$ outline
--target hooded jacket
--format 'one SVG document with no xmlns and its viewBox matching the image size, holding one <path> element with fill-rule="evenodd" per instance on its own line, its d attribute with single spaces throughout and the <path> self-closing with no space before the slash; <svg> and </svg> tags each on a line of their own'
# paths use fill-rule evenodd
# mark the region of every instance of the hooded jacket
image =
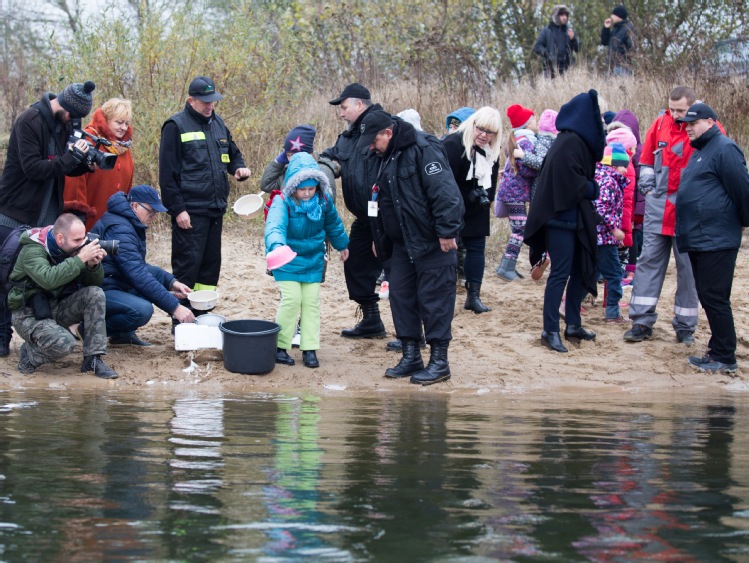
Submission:
<svg viewBox="0 0 749 563">
<path fill-rule="evenodd" d="M 598 196 L 598 187 L 594 180 L 596 165 L 602 158 L 605 145 L 605 139 L 596 90 L 591 90 L 586 93 L 580 94 L 561 107 L 555 125 L 560 132 L 548 152 L 539 176 L 533 203 L 530 207 L 523 240 L 531 249 L 530 258 L 533 265 L 546 249 L 546 229 L 548 225 L 575 230 L 582 250 L 580 266 L 585 289 L 593 295 L 597 295 L 595 268 L 597 252 L 596 231 L 597 220 L 593 202 Z"/>
<path fill-rule="evenodd" d="M 608 58 L 610 66 L 619 66 L 629 64 L 630 54 L 634 47 L 632 36 L 634 33 L 634 28 L 630 21 L 626 19 L 613 25 L 609 28 L 603 27 L 601 33 L 601 45 L 608 47 Z"/>
<path fill-rule="evenodd" d="M 338 161 L 340 165 L 341 186 L 346 207 L 360 220 L 367 220 L 367 203 L 371 198 L 371 192 L 372 184 L 366 174 L 367 166 L 365 161 L 372 158 L 367 148 L 357 150 L 356 146 L 360 136 L 360 124 L 364 117 L 371 111 L 383 111 L 382 105 L 373 104 L 360 115 L 353 124 L 339 135 L 334 146 L 323 151 L 320 156 L 332 160 Z"/>
<path fill-rule="evenodd" d="M 441 143 L 435 137 L 416 131 L 413 126 L 394 116 L 394 134 L 385 157 L 375 157 L 377 168 L 382 167 L 377 183 L 387 191 L 387 197 L 392 205 L 392 216 L 384 217 L 388 212 L 384 209 L 378 214 L 377 221 L 385 235 L 375 237 L 378 248 L 378 256 L 383 260 L 387 260 L 393 237 L 387 233 L 392 231 L 388 223 L 396 229 L 412 262 L 441 249 L 439 239 L 457 238 L 461 232 L 464 209 L 463 201 Z"/>
<path fill-rule="evenodd" d="M 446 116 L 445 125 L 446 131 L 450 132 L 449 131 L 449 125 L 451 118 L 456 118 L 462 123 L 475 112 L 474 108 L 470 107 L 462 107 L 457 109 L 450 113 Z"/>
<path fill-rule="evenodd" d="M 52 225 L 41 228 L 33 228 L 21 235 L 19 241 L 22 248 L 9 278 L 14 284 L 8 295 L 8 309 L 12 311 L 21 309 L 36 293 L 42 291 L 59 300 L 64 293 L 68 294 L 79 286 L 100 286 L 103 280 L 104 272 L 101 262 L 91 269 L 77 256 L 68 257 L 64 255 L 57 257 L 52 256 L 48 247 L 48 235 L 52 230 Z"/>
<path fill-rule="evenodd" d="M 716 125 L 691 142 L 695 151 L 683 172 L 676 202 L 676 243 L 680 252 L 699 252 L 737 249 L 741 245 L 742 227 L 749 227 L 749 177 L 744 156 L 737 144 L 724 135 Z"/>
<path fill-rule="evenodd" d="M 577 35 L 571 40 L 568 35 L 569 25 L 561 23 L 559 17 L 560 10 L 565 7 L 561 5 L 556 5 L 553 10 L 550 22 L 540 33 L 533 47 L 533 52 L 542 57 L 544 68 L 553 72 L 558 69 L 560 74 L 565 72 L 570 65 L 574 62 L 573 53 L 578 52 L 579 46 Z"/>
<path fill-rule="evenodd" d="M 119 240 L 118 254 L 106 256 L 103 261 L 104 277 L 103 287 L 105 291 L 116 290 L 132 292 L 154 304 L 168 314 L 172 314 L 179 304 L 178 299 L 168 291 L 175 280 L 174 276 L 160 268 L 146 263 L 146 227 L 139 219 L 133 210 L 125 194 L 119 191 L 111 196 L 107 204 L 107 210 L 93 228 L 91 232 L 99 236 L 100 240 Z"/>
<path fill-rule="evenodd" d="M 286 169 L 285 184 L 281 197 L 274 197 L 265 224 L 265 245 L 267 254 L 279 246 L 287 245 L 298 254 L 291 262 L 273 271 L 273 275 L 276 281 L 295 281 L 303 283 L 321 283 L 324 267 L 325 242 L 326 236 L 334 248 L 340 252 L 348 247 L 349 240 L 332 199 L 332 195 L 326 174 L 321 171 L 313 156 L 307 153 L 298 153 L 293 155 Z M 308 203 L 320 207 L 319 217 L 311 218 L 305 208 L 305 204 L 294 200 L 294 194 L 300 184 L 307 179 L 317 181 L 317 190 Z"/>
<path fill-rule="evenodd" d="M 57 217 L 63 208 L 63 196 L 65 176 L 76 176 L 90 171 L 87 165 L 78 162 L 72 153 L 67 150 L 67 142 L 72 130 L 70 125 L 63 125 L 55 120 L 49 102 L 57 96 L 48 93 L 19 115 L 11 131 L 6 159 L 0 183 L 0 212 L 21 224 L 37 226 L 45 198 L 50 197 L 50 207 L 46 215 L 50 217 Z"/>
<path fill-rule="evenodd" d="M 111 142 L 113 146 L 107 147 L 102 145 L 99 150 L 118 155 L 114 167 L 110 170 L 98 170 L 76 177 L 69 177 L 65 179 L 64 200 L 64 211 L 78 212 L 86 217 L 86 227 L 89 231 L 107 210 L 107 203 L 111 195 L 117 192 L 128 193 L 133 184 L 134 166 L 132 154 L 129 148 L 133 132 L 132 127 L 128 126 L 127 130 L 122 139 L 118 140 L 110 130 L 107 120 L 101 109 L 97 108 L 94 113 L 90 123 L 83 129 L 92 135 L 104 138 Z"/>
</svg>

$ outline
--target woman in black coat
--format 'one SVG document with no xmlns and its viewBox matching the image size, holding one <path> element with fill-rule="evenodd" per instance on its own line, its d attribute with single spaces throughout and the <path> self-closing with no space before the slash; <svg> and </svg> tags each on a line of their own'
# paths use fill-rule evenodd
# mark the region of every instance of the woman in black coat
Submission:
<svg viewBox="0 0 749 563">
<path fill-rule="evenodd" d="M 566 286 L 565 317 L 566 323 L 565 338 L 573 341 L 594 340 L 596 335 L 581 326 L 580 306 L 586 293 L 597 295 L 595 268 L 597 252 L 596 232 L 597 216 L 592 201 L 598 198 L 598 186 L 594 179 L 596 164 L 603 156 L 605 139 L 596 90 L 591 90 L 573 98 L 560 109 L 556 123 L 559 134 L 550 148 L 538 177 L 538 183 L 526 224 L 524 242 L 530 246 L 531 263 L 538 262 L 543 252 L 548 252 L 552 264 L 544 295 L 542 343 L 554 351 L 568 352 L 561 340 L 559 325 L 561 300 Z"/>
<path fill-rule="evenodd" d="M 466 251 L 464 271 L 466 281 L 467 297 L 464 308 L 477 314 L 491 311 L 479 300 L 485 265 L 485 253 L 486 239 L 490 233 L 490 206 L 495 197 L 499 168 L 500 139 L 502 135 L 501 115 L 498 110 L 490 107 L 482 107 L 463 122 L 457 132 L 447 136 L 443 142 L 454 177 L 463 198 L 465 207 L 464 224 L 460 234 L 461 241 Z"/>
</svg>

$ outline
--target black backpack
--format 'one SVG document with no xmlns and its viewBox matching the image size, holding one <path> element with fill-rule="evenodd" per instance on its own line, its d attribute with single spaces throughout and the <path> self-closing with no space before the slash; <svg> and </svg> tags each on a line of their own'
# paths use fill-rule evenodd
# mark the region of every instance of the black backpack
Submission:
<svg viewBox="0 0 749 563">
<path fill-rule="evenodd" d="M 31 227 L 26 225 L 22 225 L 13 229 L 2 243 L 0 247 L 0 294 L 7 294 L 13 285 L 10 281 L 10 277 L 21 250 L 20 239 L 21 235 Z"/>
</svg>

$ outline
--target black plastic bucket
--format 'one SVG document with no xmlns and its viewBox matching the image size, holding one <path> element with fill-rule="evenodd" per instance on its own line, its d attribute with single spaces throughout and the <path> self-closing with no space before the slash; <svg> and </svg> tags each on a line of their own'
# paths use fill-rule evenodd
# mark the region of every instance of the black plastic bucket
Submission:
<svg viewBox="0 0 749 563">
<path fill-rule="evenodd" d="M 224 365 L 227 370 L 235 373 L 250 374 L 263 374 L 274 370 L 278 333 L 281 328 L 278 324 L 269 321 L 253 319 L 249 320 L 236 320 L 223 322 L 218 326 L 223 334 L 223 351 Z"/>
</svg>

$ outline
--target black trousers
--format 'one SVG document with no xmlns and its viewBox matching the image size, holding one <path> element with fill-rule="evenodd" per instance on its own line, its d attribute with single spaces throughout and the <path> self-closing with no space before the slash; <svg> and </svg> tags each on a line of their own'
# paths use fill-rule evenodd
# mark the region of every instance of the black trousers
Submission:
<svg viewBox="0 0 749 563">
<path fill-rule="evenodd" d="M 466 252 L 464 264 L 464 273 L 466 282 L 473 283 L 482 283 L 485 267 L 485 258 L 486 236 L 480 236 L 478 237 L 461 237 Z"/>
<path fill-rule="evenodd" d="M 402 339 L 420 340 L 423 326 L 426 341 L 432 344 L 436 342 L 446 344 L 451 340 L 451 324 L 454 314 L 456 294 L 457 268 L 457 255 L 455 250 L 445 253 L 438 249 L 427 255 L 411 261 L 403 244 L 395 242 L 393 248 L 393 255 L 390 261 L 390 282 L 392 289 L 389 299 L 397 338 Z"/>
<path fill-rule="evenodd" d="M 361 305 L 379 302 L 379 297 L 375 290 L 377 280 L 383 269 L 382 263 L 374 254 L 372 248 L 373 239 L 371 231 L 366 219 L 357 218 L 352 224 L 349 237 L 349 257 L 344 263 L 344 273 L 350 300 L 354 301 Z"/>
<path fill-rule="evenodd" d="M 559 332 L 560 316 L 559 310 L 566 286 L 565 313 L 566 325 L 581 326 L 580 306 L 585 295 L 580 266 L 580 248 L 575 231 L 546 226 L 547 251 L 551 262 L 551 267 L 544 294 L 543 317 L 543 329 L 548 332 Z"/>
<path fill-rule="evenodd" d="M 736 363 L 736 334 L 730 299 L 738 249 L 688 253 L 692 268 L 699 300 L 705 311 L 712 334 L 708 344 L 708 352 L 713 359 L 728 364 Z"/>
<path fill-rule="evenodd" d="M 7 294 L 0 293 L 0 338 L 4 339 L 5 343 L 9 343 L 12 337 L 11 314 L 7 307 Z M 0 225 L 0 241 L 4 241 L 14 228 Z"/>
<path fill-rule="evenodd" d="M 181 229 L 172 217 L 172 253 L 171 262 L 173 275 L 181 282 L 192 288 L 197 283 L 213 286 L 218 284 L 221 266 L 221 241 L 223 216 L 205 216 L 190 214 L 192 229 Z"/>
</svg>

